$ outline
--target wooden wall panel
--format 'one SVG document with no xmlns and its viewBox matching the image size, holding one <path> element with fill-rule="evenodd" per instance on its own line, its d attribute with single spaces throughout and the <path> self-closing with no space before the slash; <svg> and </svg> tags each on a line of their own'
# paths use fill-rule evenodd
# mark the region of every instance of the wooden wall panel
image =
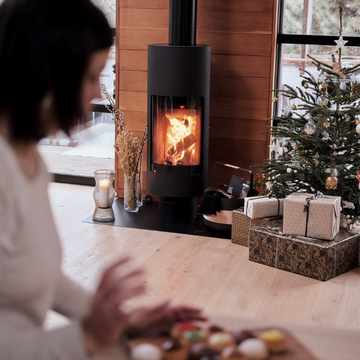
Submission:
<svg viewBox="0 0 360 360">
<path fill-rule="evenodd" d="M 269 138 L 263 134 L 268 124 L 264 119 L 270 117 L 272 105 L 270 95 L 265 91 L 272 87 L 272 80 L 275 39 L 274 31 L 276 18 L 277 0 L 229 0 L 225 1 L 213 0 L 198 0 L 197 43 L 211 45 L 211 79 L 209 161 L 209 181 L 212 176 L 212 164 L 216 161 L 228 163 L 247 168 L 261 163 L 268 155 Z M 147 120 L 147 45 L 168 42 L 169 0 L 117 0 L 118 23 L 117 34 L 117 103 L 125 108 L 125 120 L 130 129 L 140 137 Z M 219 181 L 226 182 L 231 178 L 231 170 L 218 168 Z M 121 195 L 123 184 L 123 174 L 121 168 L 117 163 L 117 190 Z M 254 179 L 261 174 L 256 169 Z"/>
<path fill-rule="evenodd" d="M 259 12 L 272 12 L 273 7 L 273 3 L 271 1 L 265 0 L 248 1 L 240 0 L 225 0 L 227 1 L 212 0 L 200 1 L 198 3 L 198 10 L 226 11 L 234 11 L 238 12 L 242 11 Z M 120 5 L 121 8 L 126 8 L 149 9 L 151 8 L 156 9 L 168 9 L 169 4 L 169 0 L 121 0 Z"/>
</svg>

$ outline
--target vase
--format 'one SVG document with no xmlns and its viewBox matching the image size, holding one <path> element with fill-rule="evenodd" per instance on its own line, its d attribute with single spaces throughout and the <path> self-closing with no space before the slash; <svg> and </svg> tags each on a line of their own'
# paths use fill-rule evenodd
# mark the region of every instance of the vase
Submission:
<svg viewBox="0 0 360 360">
<path fill-rule="evenodd" d="M 115 218 L 114 213 L 112 207 L 114 199 L 116 194 L 113 186 L 114 176 L 115 174 L 113 170 L 99 169 L 94 172 L 94 175 L 96 183 L 95 188 L 93 194 L 95 205 L 95 209 L 93 215 L 93 220 L 102 222 L 106 222 L 113 221 Z"/>
<path fill-rule="evenodd" d="M 140 177 L 139 173 L 133 173 L 135 174 L 128 175 L 124 175 L 124 210 L 131 213 L 138 212 L 139 208 L 140 200 Z"/>
</svg>

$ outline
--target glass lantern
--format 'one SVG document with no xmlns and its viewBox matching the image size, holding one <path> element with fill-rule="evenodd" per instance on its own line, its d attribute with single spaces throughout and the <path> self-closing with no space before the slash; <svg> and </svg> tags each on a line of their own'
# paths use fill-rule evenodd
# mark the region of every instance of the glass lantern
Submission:
<svg viewBox="0 0 360 360">
<path fill-rule="evenodd" d="M 115 218 L 114 213 L 112 207 L 113 203 L 116 193 L 114 189 L 113 184 L 115 174 L 114 170 L 100 169 L 94 172 L 94 175 L 96 183 L 95 188 L 93 194 L 95 205 L 95 209 L 93 215 L 93 220 L 102 222 L 106 222 L 113 221 Z"/>
</svg>

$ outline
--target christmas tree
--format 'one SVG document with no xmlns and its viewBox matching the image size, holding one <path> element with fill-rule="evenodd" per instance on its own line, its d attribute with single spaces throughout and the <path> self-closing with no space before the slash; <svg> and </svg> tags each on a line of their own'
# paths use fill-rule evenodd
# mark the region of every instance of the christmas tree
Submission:
<svg viewBox="0 0 360 360">
<path fill-rule="evenodd" d="M 344 8 L 344 1 L 339 1 L 340 28 L 339 39 L 335 41 L 336 49 L 331 55 L 331 63 L 327 64 L 309 56 L 318 70 L 315 74 L 302 69 L 301 86 L 293 87 L 285 85 L 283 89 L 273 90 L 273 102 L 277 102 L 280 95 L 286 97 L 290 105 L 289 109 L 283 109 L 282 114 L 271 119 L 273 124 L 267 132 L 270 136 L 271 142 L 270 147 L 274 156 L 259 166 L 263 173 L 263 184 L 269 193 L 285 195 L 295 192 L 315 193 L 319 191 L 325 195 L 342 196 L 342 216 L 353 222 L 360 219 L 360 108 L 360 86 L 356 79 L 356 74 L 360 69 L 360 64 L 349 68 L 342 67 L 342 51 L 346 43 L 342 35 L 342 20 Z"/>
</svg>

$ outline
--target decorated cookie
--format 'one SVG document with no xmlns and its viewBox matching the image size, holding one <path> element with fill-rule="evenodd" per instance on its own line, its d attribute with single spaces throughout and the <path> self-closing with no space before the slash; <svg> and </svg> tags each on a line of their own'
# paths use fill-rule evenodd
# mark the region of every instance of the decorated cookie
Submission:
<svg viewBox="0 0 360 360">
<path fill-rule="evenodd" d="M 248 339 L 241 342 L 238 346 L 238 350 L 239 350 L 251 360 L 264 360 L 268 358 L 269 354 L 268 348 L 267 347 L 263 341 L 253 338 L 255 339 Z"/>
<path fill-rule="evenodd" d="M 187 345 L 191 345 L 200 342 L 204 342 L 206 339 L 207 335 L 206 331 L 200 329 L 198 330 L 184 331 L 182 335 L 181 341 L 183 341 L 183 343 Z"/>
<path fill-rule="evenodd" d="M 221 352 L 225 347 L 230 346 L 235 346 L 235 342 L 233 337 L 232 334 L 225 332 L 217 332 L 213 334 L 208 338 L 208 342 L 209 346 L 219 352 Z"/>
<path fill-rule="evenodd" d="M 176 323 L 171 330 L 171 336 L 176 339 L 178 339 L 182 337 L 184 332 L 189 331 L 201 330 L 200 329 L 200 327 L 190 322 L 178 322 L 180 323 Z"/>
<path fill-rule="evenodd" d="M 278 354 L 286 351 L 287 347 L 287 345 L 284 333 L 282 331 L 275 329 L 270 329 L 272 330 L 267 330 L 263 332 L 260 336 L 260 338 L 266 345 L 271 353 L 276 354 Z"/>
<path fill-rule="evenodd" d="M 133 360 L 161 360 L 162 358 L 162 352 L 159 348 L 152 344 L 148 343 L 142 343 L 137 345 L 135 345 L 131 350 L 131 354 L 130 352 L 131 358 Z"/>
</svg>

